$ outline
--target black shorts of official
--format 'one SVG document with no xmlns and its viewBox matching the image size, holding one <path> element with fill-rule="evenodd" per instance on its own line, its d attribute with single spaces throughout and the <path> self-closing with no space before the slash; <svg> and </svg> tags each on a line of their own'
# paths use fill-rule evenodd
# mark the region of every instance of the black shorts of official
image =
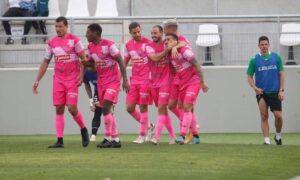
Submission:
<svg viewBox="0 0 300 180">
<path fill-rule="evenodd" d="M 258 104 L 262 97 L 264 99 L 267 105 L 267 107 L 270 107 L 270 109 L 272 112 L 275 111 L 282 111 L 282 103 L 279 99 L 278 97 L 278 93 L 273 93 L 267 94 L 265 93 L 261 95 L 256 95 L 257 101 Z"/>
</svg>

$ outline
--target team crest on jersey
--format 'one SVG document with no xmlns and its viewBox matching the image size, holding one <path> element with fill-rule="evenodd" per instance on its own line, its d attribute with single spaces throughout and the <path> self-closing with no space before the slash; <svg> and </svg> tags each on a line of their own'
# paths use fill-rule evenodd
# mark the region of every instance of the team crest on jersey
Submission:
<svg viewBox="0 0 300 180">
<path fill-rule="evenodd" d="M 69 47 L 73 47 L 74 45 L 74 40 L 68 40 L 68 45 Z"/>
</svg>

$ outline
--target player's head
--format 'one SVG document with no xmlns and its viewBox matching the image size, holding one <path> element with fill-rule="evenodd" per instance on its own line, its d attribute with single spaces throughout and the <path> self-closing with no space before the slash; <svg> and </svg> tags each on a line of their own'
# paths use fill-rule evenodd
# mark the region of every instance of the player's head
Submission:
<svg viewBox="0 0 300 180">
<path fill-rule="evenodd" d="M 141 39 L 141 35 L 142 37 L 141 33 L 141 29 L 140 24 L 136 22 L 132 22 L 131 24 L 130 22 L 129 28 L 129 32 L 134 40 L 136 41 L 140 41 Z"/>
<path fill-rule="evenodd" d="M 86 37 L 88 41 L 88 42 L 92 42 L 96 40 L 97 39 L 101 38 L 102 32 L 102 27 L 98 24 L 93 23 L 95 24 L 90 24 L 87 29 L 86 33 Z"/>
<path fill-rule="evenodd" d="M 178 24 L 176 20 L 174 19 L 170 19 L 165 21 L 164 20 L 163 25 L 164 33 L 167 34 L 171 34 L 169 33 L 176 34 L 177 34 L 178 26 Z"/>
<path fill-rule="evenodd" d="M 177 35 L 173 33 L 168 33 L 170 34 L 166 34 L 165 38 L 165 42 L 168 48 L 169 47 L 173 47 L 178 44 L 178 42 L 179 40 Z"/>
<path fill-rule="evenodd" d="M 260 36 L 262 37 L 259 37 L 258 42 L 258 46 L 262 54 L 265 54 L 269 52 L 269 41 L 268 37 L 264 36 Z"/>
<path fill-rule="evenodd" d="M 151 33 L 151 37 L 153 41 L 154 42 L 156 43 L 162 41 L 163 33 L 163 29 L 160 25 L 156 25 L 152 27 Z"/>
<path fill-rule="evenodd" d="M 60 18 L 59 16 L 56 20 L 55 29 L 56 27 L 56 32 L 59 37 L 64 37 L 68 32 L 68 22 L 66 18 L 62 16 Z"/>
</svg>

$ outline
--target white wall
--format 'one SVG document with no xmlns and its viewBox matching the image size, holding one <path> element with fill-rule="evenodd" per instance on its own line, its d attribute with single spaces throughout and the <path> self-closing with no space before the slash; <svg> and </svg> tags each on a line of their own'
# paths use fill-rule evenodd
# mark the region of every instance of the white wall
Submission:
<svg viewBox="0 0 300 180">
<path fill-rule="evenodd" d="M 206 94 L 200 93 L 196 107 L 196 111 L 199 121 L 201 132 L 260 132 L 260 123 L 257 105 L 254 93 L 248 86 L 245 72 L 247 67 L 204 67 L 204 71 L 206 79 L 210 87 L 210 91 Z M 52 70 L 49 70 L 40 84 L 40 92 L 37 96 L 32 94 L 31 87 L 37 73 L 37 69 L 0 69 L 0 135 L 25 134 L 51 134 L 55 133 L 54 126 L 54 109 L 52 105 Z M 293 67 L 286 67 L 286 75 L 285 94 L 286 98 L 283 104 L 284 124 L 284 132 L 300 132 L 300 99 L 299 95 L 300 89 L 300 65 Z M 120 133 L 138 133 L 138 128 L 137 123 L 128 115 L 125 109 L 125 93 L 121 91 L 116 111 L 116 116 L 118 120 L 118 125 Z M 82 86 L 80 90 L 79 108 L 82 112 L 90 129 L 92 114 L 89 110 L 88 103 L 88 99 Z M 80 132 L 70 116 L 66 112 L 66 134 L 75 133 Z M 150 109 L 150 120 L 155 122 L 157 114 L 153 106 Z M 173 123 L 178 133 L 178 121 L 173 115 Z M 274 121 L 272 115 L 270 119 L 271 130 L 274 132 Z"/>
</svg>

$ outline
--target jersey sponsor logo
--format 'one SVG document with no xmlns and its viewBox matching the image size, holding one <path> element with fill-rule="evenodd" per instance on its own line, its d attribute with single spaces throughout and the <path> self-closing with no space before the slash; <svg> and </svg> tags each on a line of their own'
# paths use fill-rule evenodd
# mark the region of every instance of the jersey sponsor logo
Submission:
<svg viewBox="0 0 300 180">
<path fill-rule="evenodd" d="M 70 55 L 66 54 L 67 55 L 61 55 L 55 56 L 55 61 L 58 62 L 66 62 L 70 60 L 70 58 L 71 60 Z"/>
<path fill-rule="evenodd" d="M 270 65 L 268 66 L 264 66 L 258 67 L 258 71 L 262 71 L 273 70 L 277 70 L 277 66 L 275 65 Z"/>
<path fill-rule="evenodd" d="M 69 91 L 68 96 L 73 99 L 77 97 L 78 95 L 78 94 L 74 92 L 70 92 Z"/>
</svg>

